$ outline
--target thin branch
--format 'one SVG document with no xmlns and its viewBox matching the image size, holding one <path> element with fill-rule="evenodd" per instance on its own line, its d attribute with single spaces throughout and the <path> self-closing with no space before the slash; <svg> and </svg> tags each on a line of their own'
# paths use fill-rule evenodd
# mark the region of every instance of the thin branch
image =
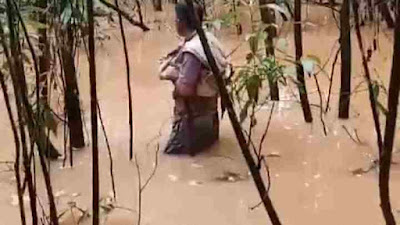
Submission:
<svg viewBox="0 0 400 225">
<path fill-rule="evenodd" d="M 123 44 L 123 48 L 125 59 L 126 74 L 128 95 L 128 103 L 129 123 L 129 132 L 130 137 L 129 142 L 129 159 L 132 160 L 133 156 L 133 112 L 132 93 L 130 81 L 130 63 L 128 51 L 127 46 L 126 37 L 124 29 L 124 27 L 122 19 L 122 12 L 119 11 L 118 14 L 120 29 Z M 115 4 L 118 9 L 119 5 L 118 0 L 115 0 Z M 140 3 L 138 2 L 137 1 L 139 9 L 140 11 Z"/>
<path fill-rule="evenodd" d="M 261 156 L 260 161 L 261 162 L 262 162 L 265 167 L 265 168 L 267 175 L 268 186 L 267 187 L 267 191 L 263 199 L 267 197 L 269 193 L 271 186 L 271 182 L 270 171 L 268 166 L 266 162 L 266 160 L 264 156 Z M 257 208 L 262 205 L 262 202 L 264 201 L 260 201 L 259 203 L 254 206 L 250 207 L 250 210 L 253 210 Z"/>
<path fill-rule="evenodd" d="M 139 164 L 137 159 L 137 155 L 135 152 L 134 156 L 135 160 L 135 165 L 137 170 L 138 180 L 138 218 L 137 225 L 139 225 L 141 224 L 141 220 L 142 204 L 142 189 L 141 178 L 141 174 Z"/>
<path fill-rule="evenodd" d="M 355 25 L 356 33 L 359 49 L 361 53 L 363 69 L 364 69 L 365 77 L 368 84 L 368 85 L 370 104 L 372 111 L 375 129 L 377 136 L 377 141 L 379 152 L 379 156 L 381 156 L 383 146 L 382 135 L 377 107 L 377 100 L 374 94 L 374 92 L 371 78 L 370 73 L 368 66 L 368 61 L 366 57 L 363 45 L 362 35 L 361 34 L 358 15 L 358 3 L 355 1 L 353 1 L 353 8 L 355 19 Z"/>
<path fill-rule="evenodd" d="M 111 149 L 107 134 L 105 128 L 102 116 L 100 107 L 98 102 L 97 101 L 98 112 L 101 125 L 106 143 L 109 157 L 110 163 L 110 170 L 109 168 L 110 173 L 112 188 L 114 200 L 116 200 L 116 193 L 115 180 L 113 171 L 113 159 L 111 151 Z"/>
<path fill-rule="evenodd" d="M 14 120 L 8 93 L 4 78 L 4 74 L 0 71 L 0 82 L 6 106 L 9 119 L 11 124 L 11 128 L 13 133 L 15 148 L 15 162 L 7 161 L 3 161 L 0 163 L 10 164 L 14 164 L 15 178 L 16 178 L 19 208 L 20 212 L 21 222 L 22 225 L 26 225 L 25 208 L 24 210 L 23 193 L 21 187 L 21 180 L 19 163 L 20 159 L 20 145 L 17 127 Z M 3 36 L 2 39 L 4 38 Z"/>
<path fill-rule="evenodd" d="M 158 156 L 160 148 L 159 144 L 157 144 L 155 155 L 155 159 L 153 169 L 150 175 L 145 182 L 143 186 L 142 186 L 140 191 L 143 192 L 147 186 L 154 176 L 158 167 Z"/>
<path fill-rule="evenodd" d="M 333 80 L 334 73 L 336 64 L 338 59 L 339 54 L 341 50 L 341 48 L 340 46 L 335 55 L 335 56 L 334 60 L 332 64 L 332 66 L 330 78 L 330 82 L 328 92 L 327 102 L 326 104 L 325 113 L 327 113 L 329 109 L 330 99 L 332 90 Z"/>
<path fill-rule="evenodd" d="M 262 136 L 261 140 L 259 144 L 258 152 L 259 162 L 258 162 L 260 166 L 260 163 L 262 147 L 264 143 L 264 141 L 267 135 L 270 125 L 271 121 L 272 121 L 272 117 L 275 106 L 275 102 L 273 102 L 270 113 L 268 121 L 265 129 Z"/>
<path fill-rule="evenodd" d="M 351 140 L 357 144 L 361 144 L 360 140 L 359 139 L 357 140 L 351 135 L 349 131 L 345 125 L 342 125 L 342 127 L 350 138 Z M 357 137 L 358 139 L 358 136 Z"/>
<path fill-rule="evenodd" d="M 129 14 L 118 7 L 110 3 L 109 3 L 105 0 L 100 0 L 101 3 L 117 12 L 123 17 L 131 23 L 131 24 L 140 28 L 144 31 L 149 31 L 150 29 L 144 24 L 134 20 Z"/>
<path fill-rule="evenodd" d="M 314 77 L 317 89 L 320 101 L 320 120 L 322 124 L 325 137 L 326 135 L 327 137 L 327 130 L 325 122 L 323 116 L 324 116 L 323 109 L 323 97 L 321 91 L 320 86 L 318 82 L 317 76 L 314 73 L 313 77 Z"/>
</svg>

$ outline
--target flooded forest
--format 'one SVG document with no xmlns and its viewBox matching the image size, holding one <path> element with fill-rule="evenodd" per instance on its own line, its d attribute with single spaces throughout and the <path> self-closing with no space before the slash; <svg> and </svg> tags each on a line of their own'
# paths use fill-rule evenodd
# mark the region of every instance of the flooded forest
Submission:
<svg viewBox="0 0 400 225">
<path fill-rule="evenodd" d="M 400 223 L 400 140 L 397 136 L 397 116 L 400 85 L 400 3 L 395 0 L 73 0 L 1 0 L 0 5 L 0 143 L 0 225 L 218 225 L 371 225 Z M 207 122 L 194 122 L 199 116 L 191 110 L 191 103 L 213 99 L 213 132 L 200 132 L 195 126 L 203 126 Z M 174 143 L 171 137 L 185 129 L 181 146 L 190 146 L 184 154 L 171 154 L 166 149 Z M 163 81 L 164 64 L 178 47 L 178 57 L 164 65 L 178 72 L 176 80 Z M 195 134 L 201 138 L 212 136 L 216 141 L 196 153 Z M 202 88 L 212 86 L 215 94 L 207 98 L 199 95 Z M 198 65 L 196 83 L 189 83 L 189 77 L 195 77 L 187 65 Z M 184 102 L 185 114 L 179 114 L 179 98 Z M 206 111 L 207 106 L 200 102 L 199 111 Z M 194 94 L 182 94 L 191 91 L 187 87 L 194 87 Z M 179 57 L 183 57 L 183 63 L 175 65 Z"/>
</svg>

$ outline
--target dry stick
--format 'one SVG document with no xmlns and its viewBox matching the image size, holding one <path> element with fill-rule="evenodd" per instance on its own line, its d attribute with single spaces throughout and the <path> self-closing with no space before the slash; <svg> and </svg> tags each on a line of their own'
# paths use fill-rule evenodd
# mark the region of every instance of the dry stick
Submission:
<svg viewBox="0 0 400 225">
<path fill-rule="evenodd" d="M 140 27 L 143 31 L 149 31 L 150 29 L 144 24 L 140 22 L 135 21 L 128 13 L 122 10 L 118 7 L 113 5 L 114 4 L 109 3 L 105 0 L 100 0 L 101 3 L 117 12 L 118 12 L 118 14 L 122 16 L 132 24 L 132 25 Z"/>
<path fill-rule="evenodd" d="M 102 116 L 100 107 L 98 102 L 97 101 L 98 112 L 101 125 L 106 143 L 109 157 L 110 163 L 110 173 L 112 188 L 114 200 L 116 200 L 116 191 L 114 175 L 113 171 L 113 159 L 111 151 L 111 149 L 109 141 L 105 128 Z"/>
<path fill-rule="evenodd" d="M 133 156 L 133 115 L 132 109 L 133 111 L 132 100 L 132 93 L 130 81 L 130 64 L 128 52 L 127 47 L 126 39 L 123 22 L 122 20 L 122 16 L 120 12 L 118 12 L 119 21 L 121 37 L 122 37 L 124 54 L 125 58 L 126 73 L 127 81 L 128 99 L 128 103 L 129 123 L 130 138 L 129 147 L 129 159 L 132 160 Z M 115 0 L 115 4 L 118 9 L 119 7 L 118 0 Z"/>
<path fill-rule="evenodd" d="M 327 136 L 327 130 L 325 122 L 323 116 L 324 116 L 323 109 L 323 99 L 319 83 L 318 82 L 317 76 L 314 73 L 313 77 L 314 77 L 317 89 L 320 101 L 320 120 L 323 126 L 324 135 Z"/>
<path fill-rule="evenodd" d="M 340 46 L 336 53 L 334 60 L 332 64 L 332 66 L 330 78 L 330 82 L 328 92 L 327 102 L 326 104 L 325 113 L 327 113 L 329 109 L 329 107 L 331 96 L 333 82 L 333 78 L 336 64 L 338 59 L 339 54 L 341 50 Z"/>
<path fill-rule="evenodd" d="M 355 19 L 355 26 L 358 43 L 362 58 L 362 62 L 366 80 L 367 80 L 369 93 L 370 104 L 372 111 L 374 123 L 375 128 L 377 136 L 377 141 L 379 153 L 379 156 L 381 156 L 382 152 L 383 143 L 382 139 L 382 135 L 380 125 L 379 117 L 377 109 L 376 104 L 377 99 L 375 98 L 371 79 L 370 72 L 368 66 L 368 62 L 366 57 L 365 54 L 363 46 L 363 42 L 360 29 L 358 13 L 358 3 L 355 1 L 353 1 L 353 8 Z"/>
<path fill-rule="evenodd" d="M 244 157 L 249 168 L 261 198 L 273 225 L 280 225 L 281 223 L 272 203 L 272 202 L 268 195 L 260 173 L 248 147 L 243 133 L 231 100 L 225 86 L 224 81 L 217 66 L 206 37 L 204 32 L 200 24 L 195 16 L 192 0 L 185 0 L 189 6 L 190 14 L 190 19 L 195 22 L 197 32 L 199 36 L 205 53 L 209 64 L 214 76 L 216 79 L 221 96 L 227 110 L 233 128 Z"/>
<path fill-rule="evenodd" d="M 388 111 L 386 119 L 385 134 L 384 138 L 383 151 L 380 159 L 379 170 L 379 184 L 381 203 L 381 208 L 387 225 L 395 225 L 396 223 L 392 211 L 390 200 L 389 186 L 391 165 L 395 132 L 396 127 L 398 106 L 399 101 L 400 79 L 399 75 L 400 71 L 400 5 L 397 5 L 397 12 L 395 29 L 394 34 L 394 40 L 392 68 L 390 80 L 389 85 L 388 107 Z"/>
<path fill-rule="evenodd" d="M 26 221 L 24 205 L 23 196 L 23 192 L 21 188 L 21 180 L 19 163 L 20 161 L 20 146 L 18 133 L 14 118 L 13 117 L 11 106 L 9 99 L 9 96 L 7 92 L 7 87 L 5 83 L 4 76 L 4 75 L 0 70 L 0 81 L 7 110 L 8 116 L 10 121 L 11 127 L 13 133 L 15 148 L 15 162 L 9 162 L 14 164 L 14 169 L 17 186 L 18 199 L 20 212 L 21 222 L 22 225 L 26 225 Z"/>
<path fill-rule="evenodd" d="M 89 44 L 89 67 L 90 85 L 91 107 L 91 116 L 92 138 L 92 188 L 92 197 L 93 219 L 93 225 L 99 225 L 99 175 L 99 165 L 98 142 L 98 134 L 97 101 L 96 73 L 95 49 L 94 30 L 93 3 L 93 0 L 87 0 L 87 10 L 89 29 L 89 38 L 88 36 Z"/>
</svg>

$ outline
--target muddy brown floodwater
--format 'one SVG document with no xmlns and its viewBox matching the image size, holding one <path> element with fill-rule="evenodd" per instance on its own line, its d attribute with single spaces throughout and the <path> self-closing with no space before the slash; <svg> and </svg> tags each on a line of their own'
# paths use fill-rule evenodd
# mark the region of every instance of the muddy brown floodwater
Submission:
<svg viewBox="0 0 400 225">
<path fill-rule="evenodd" d="M 268 161 L 271 177 L 270 196 L 284 225 L 335 225 L 342 224 L 375 225 L 384 223 L 379 205 L 378 178 L 377 170 L 373 168 L 367 173 L 357 173 L 371 166 L 371 161 L 376 159 L 376 141 L 368 99 L 364 85 L 357 87 L 363 80 L 358 48 L 353 37 L 353 93 L 351 103 L 351 119 L 344 121 L 337 120 L 338 89 L 340 68 L 336 69 L 330 111 L 325 118 L 328 129 L 328 137 L 323 136 L 318 107 L 313 106 L 314 124 L 304 123 L 300 106 L 291 93 L 297 93 L 293 87 L 283 88 L 281 92 L 282 101 L 277 104 L 263 150 L 265 155 L 270 154 Z M 174 157 L 157 153 L 158 163 L 156 174 L 142 194 L 142 225 L 193 225 L 216 224 L 220 225 L 271 224 L 263 207 L 249 209 L 259 202 L 259 197 L 237 144 L 229 122 L 226 116 L 222 121 L 220 142 L 207 151 L 195 157 Z M 168 134 L 168 126 L 173 104 L 171 97 L 172 84 L 159 81 L 157 75 L 157 59 L 177 44 L 177 37 L 163 24 L 172 24 L 173 18 L 169 7 L 166 14 L 146 15 L 153 29 L 145 34 L 127 24 L 128 47 L 131 60 L 134 110 L 134 150 L 137 155 L 143 183 L 150 174 L 155 164 L 157 137 L 161 133 L 161 148 Z M 118 31 L 111 27 L 103 32 L 111 35 L 111 40 L 97 44 L 97 65 L 98 97 L 110 141 L 114 160 L 117 191 L 117 207 L 102 218 L 110 225 L 134 224 L 137 219 L 138 191 L 138 178 L 135 163 L 128 161 L 129 133 L 128 124 L 126 80 L 123 52 Z M 51 175 L 59 212 L 65 212 L 73 202 L 78 208 L 91 210 L 91 148 L 88 144 L 84 149 L 75 152 L 75 166 L 63 168 L 61 160 L 51 163 Z M 305 56 L 309 54 L 317 55 L 324 63 L 334 52 L 332 48 L 338 37 L 337 28 L 328 10 L 312 7 L 307 18 L 303 38 Z M 15 225 L 20 223 L 16 198 L 15 183 L 12 172 L 0 171 L 0 225 Z M 375 77 L 379 77 L 386 85 L 391 66 L 392 43 L 391 32 L 383 30 L 379 36 L 379 50 L 374 54 L 370 66 Z M 90 134 L 90 109 L 87 60 L 83 52 L 79 56 L 80 91 L 86 124 L 86 134 Z M 2 148 L 0 160 L 13 160 L 14 145 L 4 103 L 1 97 L 0 126 Z M 99 132 L 101 193 L 104 206 L 111 193 L 108 156 L 102 132 Z M 400 199 L 400 167 L 396 163 L 392 168 L 391 195 L 395 217 L 399 219 Z M 228 52 L 243 41 L 245 37 L 237 37 L 231 29 L 225 29 L 217 34 Z M 258 124 L 253 140 L 258 143 L 272 104 L 268 104 L 257 114 Z M 280 35 L 288 40 L 287 52 L 293 54 L 293 37 L 290 24 L 285 24 Z M 314 79 L 306 77 L 311 104 L 319 104 Z M 245 43 L 232 57 L 233 64 L 240 65 L 243 61 L 248 48 Z M 38 171 L 38 186 L 41 203 L 46 206 L 44 187 L 42 176 Z M 327 75 L 320 74 L 319 79 L 325 99 L 327 95 L 328 83 Z M 353 134 L 356 129 L 362 144 L 353 142 L 344 130 L 343 125 Z M 62 225 L 76 224 L 68 211 L 62 218 Z M 62 149 L 62 126 L 60 126 L 58 138 L 53 138 L 57 146 Z M 366 43 L 371 43 L 372 32 L 365 28 Z M 395 153 L 393 162 L 400 162 L 400 156 Z M 330 73 L 332 58 L 325 70 Z M 243 11 L 241 21 L 246 24 L 246 16 Z M 80 224 L 90 224 L 90 219 L 86 219 Z M 7 170 L 6 166 L 2 164 L 1 169 Z M 396 142 L 395 151 L 400 145 Z"/>
</svg>

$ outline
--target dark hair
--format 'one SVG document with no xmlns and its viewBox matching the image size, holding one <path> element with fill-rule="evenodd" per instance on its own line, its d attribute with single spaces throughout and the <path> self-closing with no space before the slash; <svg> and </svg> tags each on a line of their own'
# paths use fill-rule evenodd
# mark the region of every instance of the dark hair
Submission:
<svg viewBox="0 0 400 225">
<path fill-rule="evenodd" d="M 179 21 L 186 23 L 187 27 L 191 30 L 195 30 L 195 21 L 192 21 L 192 16 L 191 18 L 190 13 L 188 5 L 185 3 L 178 3 L 177 5 L 176 3 L 175 9 L 176 15 Z M 203 15 L 204 15 L 202 7 L 201 8 L 197 3 L 193 4 L 194 10 L 196 15 L 195 15 L 200 22 L 200 24 L 203 20 Z"/>
</svg>

